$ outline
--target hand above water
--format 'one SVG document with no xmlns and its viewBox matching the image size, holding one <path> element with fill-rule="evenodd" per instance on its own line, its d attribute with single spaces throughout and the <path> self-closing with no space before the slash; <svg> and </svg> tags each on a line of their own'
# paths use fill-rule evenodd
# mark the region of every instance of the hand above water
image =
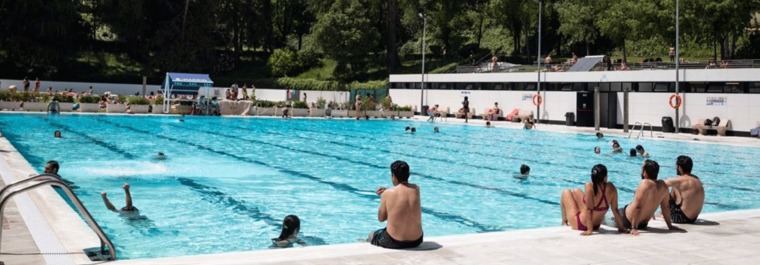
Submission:
<svg viewBox="0 0 760 265">
<path fill-rule="evenodd" d="M 379 196 L 384 192 L 385 192 L 387 188 L 383 187 L 378 187 L 375 193 Z"/>
</svg>

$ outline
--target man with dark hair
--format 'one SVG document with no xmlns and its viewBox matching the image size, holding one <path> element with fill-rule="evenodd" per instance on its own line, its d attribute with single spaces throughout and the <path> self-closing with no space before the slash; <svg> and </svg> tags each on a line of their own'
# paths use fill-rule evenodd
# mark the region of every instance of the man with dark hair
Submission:
<svg viewBox="0 0 760 265">
<path fill-rule="evenodd" d="M 420 191 L 418 186 L 408 182 L 410 172 L 409 165 L 403 161 L 395 161 L 390 165 L 391 173 L 391 179 L 394 187 L 389 189 L 382 187 L 377 189 L 376 194 L 381 197 L 381 201 L 378 211 L 378 219 L 380 222 L 387 221 L 387 227 L 376 231 L 369 234 L 368 240 L 371 244 L 385 248 L 400 249 L 413 248 L 419 246 L 423 241 L 423 233 L 421 223 L 421 214 Z"/>
<path fill-rule="evenodd" d="M 44 173 L 49 174 L 53 174 L 58 175 L 58 172 L 60 168 L 60 166 L 58 162 L 54 160 L 50 160 L 49 162 L 48 160 L 44 169 Z"/>
<path fill-rule="evenodd" d="M 530 174 L 530 168 L 528 165 L 524 164 L 523 163 L 520 167 L 520 175 L 515 175 L 514 178 L 524 180 L 528 178 Z"/>
<path fill-rule="evenodd" d="M 682 155 L 678 157 L 676 162 L 677 176 L 666 180 L 665 183 L 671 188 L 669 202 L 671 219 L 673 223 L 694 223 L 701 212 L 704 205 L 705 194 L 702 182 L 699 178 L 691 173 L 693 165 L 693 160 L 688 156 Z"/>
<path fill-rule="evenodd" d="M 642 145 L 638 145 L 635 147 L 635 151 L 639 154 L 638 155 L 644 158 L 649 158 L 650 156 L 648 152 L 646 151 L 645 150 Z"/>
<path fill-rule="evenodd" d="M 632 202 L 623 208 L 618 210 L 623 219 L 622 221 L 625 229 L 631 229 L 629 233 L 635 236 L 639 234 L 638 229 L 647 229 L 648 222 L 653 216 L 659 205 L 669 230 L 680 230 L 680 228 L 673 226 L 671 222 L 669 203 L 668 188 L 664 181 L 657 179 L 659 171 L 659 166 L 656 161 L 646 159 L 642 168 L 641 181 L 635 192 L 634 197 Z"/>
</svg>

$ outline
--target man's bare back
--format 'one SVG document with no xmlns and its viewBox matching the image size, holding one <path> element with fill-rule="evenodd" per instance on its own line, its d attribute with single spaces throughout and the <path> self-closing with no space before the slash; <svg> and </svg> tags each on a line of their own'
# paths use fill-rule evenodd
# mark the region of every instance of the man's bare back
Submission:
<svg viewBox="0 0 760 265">
<path fill-rule="evenodd" d="M 623 212 L 623 223 L 626 228 L 631 229 L 630 233 L 633 235 L 638 235 L 638 229 L 646 229 L 649 221 L 653 216 L 659 205 L 664 216 L 666 224 L 670 230 L 679 230 L 679 228 L 672 226 L 669 205 L 669 198 L 668 187 L 664 181 L 657 179 L 659 171 L 659 165 L 654 161 L 646 159 L 642 168 L 642 179 L 635 192 L 633 200 L 630 204 L 625 206 Z"/>
<path fill-rule="evenodd" d="M 422 236 L 421 221 L 420 191 L 418 186 L 410 183 L 400 184 L 393 188 L 389 189 L 382 193 L 381 205 L 385 205 L 387 213 L 387 231 L 395 240 L 408 241 L 417 240 Z"/>
<path fill-rule="evenodd" d="M 387 248 L 399 249 L 412 248 L 419 246 L 423 241 L 423 234 L 421 224 L 421 214 L 420 191 L 418 186 L 408 182 L 410 172 L 408 164 L 403 161 L 396 161 L 391 164 L 391 179 L 394 187 L 390 189 L 382 187 L 377 189 L 376 194 L 381 197 L 381 201 L 378 211 L 378 220 L 381 222 L 387 221 L 387 227 L 380 229 L 369 234 L 368 240 L 371 244 Z"/>
<path fill-rule="evenodd" d="M 676 205 L 680 205 L 680 208 L 689 219 L 695 220 L 701 212 L 704 205 L 705 194 L 703 186 L 701 181 L 695 177 L 687 175 L 682 175 L 666 180 L 667 185 L 672 188 L 670 195 Z"/>
</svg>

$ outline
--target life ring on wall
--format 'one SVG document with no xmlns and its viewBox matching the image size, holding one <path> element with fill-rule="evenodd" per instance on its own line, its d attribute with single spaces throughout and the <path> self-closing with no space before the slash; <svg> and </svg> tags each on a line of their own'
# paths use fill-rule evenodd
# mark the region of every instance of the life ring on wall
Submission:
<svg viewBox="0 0 760 265">
<path fill-rule="evenodd" d="M 682 104 L 682 98 L 680 95 L 676 94 L 672 94 L 669 99 L 669 105 L 674 109 L 679 109 Z"/>
<path fill-rule="evenodd" d="M 542 103 L 542 96 L 539 94 L 535 94 L 532 99 L 534 105 L 536 106 L 540 106 Z"/>
</svg>

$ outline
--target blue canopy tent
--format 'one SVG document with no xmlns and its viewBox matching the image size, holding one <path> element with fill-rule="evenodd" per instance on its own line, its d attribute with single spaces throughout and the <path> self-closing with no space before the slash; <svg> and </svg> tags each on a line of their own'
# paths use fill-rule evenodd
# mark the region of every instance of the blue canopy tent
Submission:
<svg viewBox="0 0 760 265">
<path fill-rule="evenodd" d="M 169 113 L 169 105 L 170 105 L 174 95 L 191 95 L 196 96 L 200 93 L 208 93 L 208 91 L 212 89 L 213 83 L 208 74 L 175 73 L 167 72 L 166 76 L 161 88 L 165 92 L 163 93 L 164 99 L 164 113 Z"/>
</svg>

